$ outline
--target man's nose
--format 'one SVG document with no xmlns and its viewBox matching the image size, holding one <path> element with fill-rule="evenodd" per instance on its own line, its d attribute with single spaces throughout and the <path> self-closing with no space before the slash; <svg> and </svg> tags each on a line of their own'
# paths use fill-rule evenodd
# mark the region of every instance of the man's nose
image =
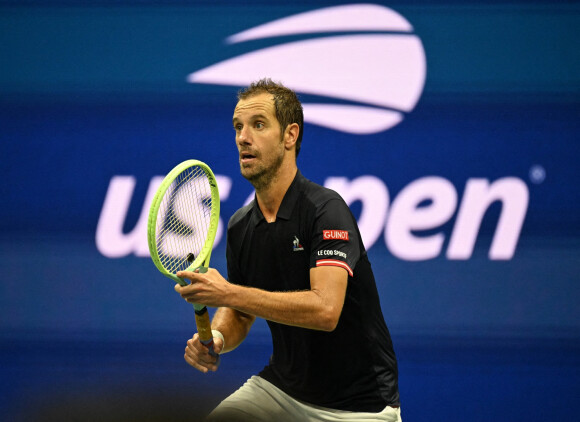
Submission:
<svg viewBox="0 0 580 422">
<path fill-rule="evenodd" d="M 245 127 L 244 127 L 238 132 L 237 139 L 238 144 L 242 145 L 246 145 L 251 143 L 251 137 L 249 132 L 247 128 Z"/>
</svg>

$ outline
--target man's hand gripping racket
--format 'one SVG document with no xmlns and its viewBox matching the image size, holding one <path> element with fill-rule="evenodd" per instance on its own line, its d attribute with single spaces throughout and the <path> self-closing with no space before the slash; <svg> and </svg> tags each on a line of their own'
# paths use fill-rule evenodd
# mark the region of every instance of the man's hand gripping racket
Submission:
<svg viewBox="0 0 580 422">
<path fill-rule="evenodd" d="M 148 244 L 153 262 L 160 272 L 182 286 L 188 285 L 185 281 L 176 275 L 179 271 L 197 271 L 204 273 L 208 268 L 219 219 L 220 209 L 219 191 L 214 174 L 205 163 L 195 160 L 189 160 L 179 164 L 165 177 L 155 195 L 150 208 L 148 223 Z M 206 305 L 194 304 L 196 324 L 200 341 L 209 349 L 210 354 L 219 358 L 213 347 L 213 338 L 208 311 Z"/>
</svg>

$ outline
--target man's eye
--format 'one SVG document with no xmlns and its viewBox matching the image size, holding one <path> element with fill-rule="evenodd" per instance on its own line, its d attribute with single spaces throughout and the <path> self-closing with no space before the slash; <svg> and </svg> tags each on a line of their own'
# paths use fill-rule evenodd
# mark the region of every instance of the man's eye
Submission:
<svg viewBox="0 0 580 422">
<path fill-rule="evenodd" d="M 258 129 L 262 129 L 264 127 L 264 123 L 262 122 L 256 122 L 255 127 Z"/>
</svg>

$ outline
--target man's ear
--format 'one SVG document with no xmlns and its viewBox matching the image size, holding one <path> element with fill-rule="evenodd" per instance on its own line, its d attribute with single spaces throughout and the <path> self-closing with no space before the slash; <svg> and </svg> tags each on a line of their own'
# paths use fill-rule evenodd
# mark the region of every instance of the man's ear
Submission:
<svg viewBox="0 0 580 422">
<path fill-rule="evenodd" d="M 287 126 L 285 131 L 284 138 L 285 148 L 288 150 L 294 147 L 297 141 L 300 129 L 299 125 L 296 123 L 292 123 Z"/>
</svg>

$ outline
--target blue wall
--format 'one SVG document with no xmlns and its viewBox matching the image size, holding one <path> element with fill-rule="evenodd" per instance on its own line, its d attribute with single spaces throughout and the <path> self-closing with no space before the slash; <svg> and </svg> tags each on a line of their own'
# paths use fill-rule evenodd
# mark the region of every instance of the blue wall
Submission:
<svg viewBox="0 0 580 422">
<path fill-rule="evenodd" d="M 253 191 L 239 174 L 231 120 L 237 90 L 247 69 L 231 72 L 230 83 L 186 82 L 190 74 L 253 52 L 274 51 L 289 43 L 303 48 L 309 41 L 342 40 L 363 35 L 380 35 L 380 43 L 359 56 L 345 43 L 344 57 L 333 55 L 341 81 L 332 87 L 334 94 L 320 91 L 321 83 L 307 85 L 326 64 L 313 55 L 298 56 L 288 85 L 295 83 L 305 104 L 337 105 L 402 117 L 399 124 L 359 135 L 329 124 L 306 123 L 299 165 L 305 176 L 326 186 L 340 187 L 363 226 L 386 317 L 400 358 L 403 411 L 407 420 L 538 420 L 548 417 L 574 421 L 580 376 L 580 287 L 580 170 L 580 95 L 580 5 L 576 2 L 422 2 L 376 2 L 378 27 L 368 28 L 368 15 L 355 30 L 342 24 L 324 33 L 318 28 L 235 43 L 225 41 L 229 36 L 278 19 L 339 4 L 327 1 L 295 2 L 285 6 L 256 1 L 241 4 L 221 1 L 209 6 L 202 2 L 0 2 L 0 161 L 2 205 L 0 212 L 0 376 L 8 381 L 0 389 L 0 410 L 14 418 L 61 420 L 91 411 L 101 420 L 124 420 L 147 416 L 178 420 L 204 412 L 266 363 L 270 348 L 266 324 L 258 322 L 244 345 L 226 358 L 219 372 L 206 378 L 188 369 L 181 358 L 185 340 L 194 332 L 191 307 L 180 300 L 146 255 L 140 218 L 150 182 L 184 159 L 197 158 L 209 163 L 222 182 L 222 217 L 225 222 Z M 403 84 L 414 84 L 419 94 L 415 103 L 403 106 L 405 93 L 371 101 L 343 94 L 346 86 L 362 92 L 367 81 L 377 82 L 375 93 L 392 83 L 390 71 L 400 71 Z M 416 48 L 398 52 L 378 72 L 372 57 L 382 57 L 391 40 L 413 40 Z M 116 220 L 102 211 L 108 198 L 118 204 L 125 197 L 130 205 Z M 212 255 L 212 265 L 225 272 L 223 237 Z M 411 25 L 405 30 L 391 25 L 389 8 Z M 269 63 L 257 68 L 255 78 L 277 74 Z M 423 56 L 426 74 L 412 77 Z M 114 191 L 134 183 L 134 191 Z"/>
</svg>

